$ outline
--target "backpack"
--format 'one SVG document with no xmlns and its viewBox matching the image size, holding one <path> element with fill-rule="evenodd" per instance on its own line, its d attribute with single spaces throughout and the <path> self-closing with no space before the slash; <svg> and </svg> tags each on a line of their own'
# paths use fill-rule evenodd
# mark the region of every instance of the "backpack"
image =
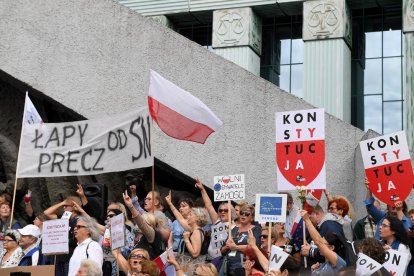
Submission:
<svg viewBox="0 0 414 276">
<path fill-rule="evenodd" d="M 345 248 L 347 260 L 346 260 L 348 265 L 356 265 L 356 263 L 358 258 L 357 254 L 358 256 L 357 246 L 355 241 L 351 241 L 353 242 L 347 240 L 345 243 Z"/>
</svg>

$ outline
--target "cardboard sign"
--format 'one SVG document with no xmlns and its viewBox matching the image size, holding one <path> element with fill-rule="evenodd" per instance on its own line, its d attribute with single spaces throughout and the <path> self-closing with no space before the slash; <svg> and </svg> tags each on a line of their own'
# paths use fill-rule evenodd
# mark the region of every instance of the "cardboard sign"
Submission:
<svg viewBox="0 0 414 276">
<path fill-rule="evenodd" d="M 214 187 L 213 185 L 214 193 L 214 202 L 233 200 L 245 200 L 245 179 L 244 174 L 237 174 L 239 175 L 216 176 L 214 178 Z"/>
<path fill-rule="evenodd" d="M 287 195 L 285 194 L 256 194 L 255 216 L 255 220 L 260 223 L 273 222 L 286 222 L 286 217 Z"/>
<path fill-rule="evenodd" d="M 11 273 L 17 273 L 12 275 L 25 275 L 38 276 L 55 275 L 55 266 L 53 265 L 41 265 L 39 266 L 20 266 L 8 268 L 0 268 L 0 275 L 11 275 Z M 16 274 L 20 272 L 21 274 Z M 24 273 L 29 273 L 27 274 L 23 274 Z"/>
<path fill-rule="evenodd" d="M 268 271 L 275 270 L 279 270 L 280 272 L 280 268 L 286 260 L 288 258 L 289 254 L 279 247 L 272 245 L 271 249 L 271 253 L 269 259 L 269 267 Z"/>
<path fill-rule="evenodd" d="M 284 112 L 276 112 L 276 158 L 277 168 L 278 190 L 296 190 L 295 186 L 305 186 L 309 189 L 326 189 L 325 156 L 325 138 L 324 109 L 311 109 L 309 110 L 304 110 Z"/>
<path fill-rule="evenodd" d="M 110 231 L 111 233 L 111 249 L 114 250 L 121 247 L 125 246 L 126 242 L 125 237 L 125 227 L 124 214 L 122 213 L 116 216 L 115 216 L 110 219 L 111 225 Z"/>
<path fill-rule="evenodd" d="M 17 176 L 21 178 L 30 177 L 53 177 L 75 175 L 92 175 L 152 166 L 153 162 L 153 156 L 150 143 L 151 121 L 147 106 L 132 111 L 110 117 L 73 122 L 59 123 L 26 124 L 23 129 Z"/>
<path fill-rule="evenodd" d="M 227 222 L 225 223 L 221 222 L 219 223 L 211 226 L 211 239 L 210 244 L 208 250 L 209 255 L 214 258 L 221 256 L 221 252 L 220 250 L 222 246 L 224 246 L 226 239 L 227 241 L 228 233 L 228 229 L 229 227 Z"/>
<path fill-rule="evenodd" d="M 407 268 L 409 260 L 409 255 L 392 249 L 390 249 L 386 251 L 385 261 L 383 265 L 393 276 L 401 276 L 405 275 L 405 272 Z"/>
<path fill-rule="evenodd" d="M 358 258 L 356 264 L 356 275 L 359 276 L 369 276 L 371 275 L 382 268 L 382 265 L 373 259 L 366 255 L 360 252 L 359 254 L 358 252 Z"/>
<path fill-rule="evenodd" d="M 408 196 L 412 190 L 414 178 L 409 151 L 404 130 L 395 133 L 367 140 L 360 142 L 360 146 L 365 169 L 366 176 L 369 182 L 369 188 L 376 198 L 389 205 L 394 206 L 396 201 L 404 201 Z"/>
<path fill-rule="evenodd" d="M 67 254 L 69 251 L 69 234 L 68 236 L 69 228 L 69 220 L 65 219 L 59 219 L 55 220 L 48 220 L 43 222 L 42 237 L 42 254 L 47 255 L 54 254 L 52 255 L 63 254 Z"/>
</svg>

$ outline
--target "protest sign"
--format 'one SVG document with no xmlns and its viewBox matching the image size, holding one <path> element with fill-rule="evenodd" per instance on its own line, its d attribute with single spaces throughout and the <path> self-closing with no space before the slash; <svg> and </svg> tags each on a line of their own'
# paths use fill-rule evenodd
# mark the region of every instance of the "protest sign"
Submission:
<svg viewBox="0 0 414 276">
<path fill-rule="evenodd" d="M 68 211 L 64 211 L 63 216 L 62 214 L 61 219 L 70 219 L 70 218 L 72 214 L 72 212 Z"/>
<path fill-rule="evenodd" d="M 245 200 L 245 181 L 244 174 L 237 174 L 239 175 L 216 176 L 214 178 L 214 187 L 213 185 L 214 193 L 214 201 L 216 202 L 220 201 L 241 200 Z"/>
<path fill-rule="evenodd" d="M 110 229 L 111 235 L 111 249 L 114 250 L 121 247 L 125 246 L 125 227 L 124 214 L 122 213 L 116 216 L 115 216 L 110 219 L 111 225 Z"/>
<path fill-rule="evenodd" d="M 28 177 L 53 177 L 75 175 L 90 175 L 152 166 L 153 162 L 150 140 L 151 130 L 151 123 L 147 106 L 129 112 L 109 117 L 83 121 L 60 123 L 47 123 L 26 125 L 23 129 L 21 147 L 17 177 L 21 178 Z"/>
<path fill-rule="evenodd" d="M 227 222 L 225 223 L 221 222 L 219 223 L 211 226 L 211 238 L 210 245 L 208 249 L 208 252 L 211 257 L 215 258 L 221 256 L 221 254 L 220 250 L 222 246 L 224 246 L 226 239 L 227 241 L 229 227 Z"/>
<path fill-rule="evenodd" d="M 361 152 L 364 164 L 366 176 L 369 182 L 369 188 L 376 198 L 389 205 L 394 206 L 396 201 L 404 201 L 408 196 L 412 190 L 414 178 L 409 151 L 406 138 L 404 131 L 398 132 L 362 141 L 360 143 Z"/>
<path fill-rule="evenodd" d="M 409 260 L 409 255 L 405 253 L 401 252 L 391 249 L 387 250 L 386 251 L 385 261 L 383 265 L 391 275 L 396 276 L 400 276 L 405 275 L 405 272 L 407 268 Z"/>
<path fill-rule="evenodd" d="M 309 110 L 304 110 L 284 112 L 277 112 L 275 116 L 276 118 L 276 158 L 277 168 L 278 190 L 296 190 L 296 186 L 305 186 L 309 189 L 325 189 L 326 185 L 325 158 L 325 138 L 324 109 L 311 109 Z"/>
<path fill-rule="evenodd" d="M 382 265 L 373 259 L 366 255 L 360 252 L 359 254 L 358 252 L 358 258 L 356 264 L 356 275 L 359 276 L 369 276 L 371 275 L 382 268 Z"/>
<path fill-rule="evenodd" d="M 55 255 L 60 254 L 65 254 L 69 252 L 69 241 L 68 237 L 69 227 L 69 220 L 65 219 L 59 219 L 55 220 L 49 220 L 43 222 L 42 235 L 42 253 L 46 255 L 51 254 Z"/>
<path fill-rule="evenodd" d="M 286 217 L 287 195 L 285 194 L 256 194 L 255 216 L 255 220 L 260 223 L 273 222 L 286 222 Z"/>
<path fill-rule="evenodd" d="M 280 268 L 289 256 L 289 253 L 286 253 L 284 250 L 277 246 L 272 245 L 269 260 L 269 270 L 267 271 L 276 270 L 280 270 Z"/>
</svg>

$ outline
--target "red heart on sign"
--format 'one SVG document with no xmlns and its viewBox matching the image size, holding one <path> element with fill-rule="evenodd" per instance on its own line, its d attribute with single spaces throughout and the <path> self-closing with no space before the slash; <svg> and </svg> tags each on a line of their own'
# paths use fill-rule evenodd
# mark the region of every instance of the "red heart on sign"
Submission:
<svg viewBox="0 0 414 276">
<path fill-rule="evenodd" d="M 224 181 L 222 182 L 226 184 L 230 182 L 230 177 L 226 176 L 224 177 L 223 177 L 222 181 Z"/>
<path fill-rule="evenodd" d="M 325 162 L 325 140 L 308 140 L 310 141 L 305 141 L 282 143 L 276 143 L 276 157 L 277 165 L 280 171 L 285 178 L 290 183 L 295 186 L 307 186 L 320 174 Z"/>
</svg>

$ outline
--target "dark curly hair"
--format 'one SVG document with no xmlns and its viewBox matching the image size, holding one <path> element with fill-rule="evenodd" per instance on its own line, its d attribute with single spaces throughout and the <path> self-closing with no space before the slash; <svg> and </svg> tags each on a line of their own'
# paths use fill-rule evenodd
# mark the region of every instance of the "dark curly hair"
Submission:
<svg viewBox="0 0 414 276">
<path fill-rule="evenodd" d="M 385 250 L 380 242 L 374 238 L 365 238 L 358 243 L 358 248 L 360 253 L 361 252 L 378 262 L 378 263 L 383 264 L 385 261 L 385 257 L 386 253 Z"/>
<path fill-rule="evenodd" d="M 334 252 L 338 254 L 342 259 L 346 260 L 346 256 L 345 241 L 334 232 L 328 232 L 324 237 L 328 243 L 330 245 L 334 246 Z"/>
<path fill-rule="evenodd" d="M 387 216 L 389 217 L 385 218 L 390 222 L 390 230 L 394 232 L 394 236 L 396 240 L 397 240 L 401 243 L 411 248 L 411 241 L 407 234 L 407 233 L 401 220 L 396 217 Z"/>
</svg>

